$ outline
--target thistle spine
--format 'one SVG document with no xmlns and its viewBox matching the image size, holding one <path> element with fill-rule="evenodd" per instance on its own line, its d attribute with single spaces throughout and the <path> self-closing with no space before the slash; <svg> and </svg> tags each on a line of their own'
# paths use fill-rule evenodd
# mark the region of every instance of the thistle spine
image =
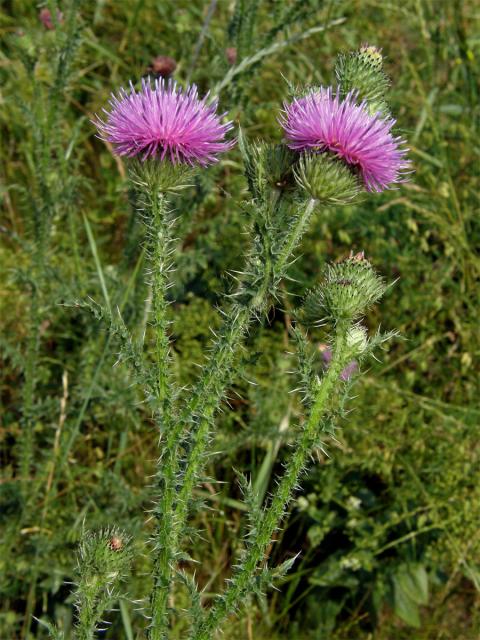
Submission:
<svg viewBox="0 0 480 640">
<path fill-rule="evenodd" d="M 301 210 L 286 236 L 285 240 L 279 253 L 276 259 L 276 267 L 275 271 L 283 276 L 286 269 L 294 251 L 299 244 L 310 223 L 313 214 L 315 210 L 316 201 L 311 198 Z"/>
</svg>

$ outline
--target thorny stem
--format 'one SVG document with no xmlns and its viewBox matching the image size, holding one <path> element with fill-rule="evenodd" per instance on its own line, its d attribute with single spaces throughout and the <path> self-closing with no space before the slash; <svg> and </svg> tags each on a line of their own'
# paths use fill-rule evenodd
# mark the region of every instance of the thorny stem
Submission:
<svg viewBox="0 0 480 640">
<path fill-rule="evenodd" d="M 162 493 L 157 507 L 159 527 L 155 540 L 159 547 L 154 570 L 154 589 L 151 603 L 152 609 L 152 621 L 150 631 L 150 640 L 164 640 L 168 627 L 167 607 L 169 590 L 180 537 L 185 526 L 192 493 L 205 462 L 211 423 L 229 380 L 229 375 L 239 348 L 254 317 L 266 309 L 268 293 L 278 286 L 274 276 L 286 268 L 289 258 L 299 242 L 310 220 L 315 203 L 310 201 L 289 230 L 282 249 L 271 262 L 269 257 L 265 260 L 262 277 L 254 290 L 250 291 L 247 301 L 235 304 L 235 312 L 227 319 L 214 343 L 213 351 L 202 377 L 190 401 L 177 421 L 171 424 L 166 436 L 165 451 L 162 458 Z M 179 444 L 186 424 L 194 431 L 193 441 L 187 459 L 177 495 L 177 476 L 179 469 Z"/>
<path fill-rule="evenodd" d="M 151 640 L 163 640 L 168 624 L 168 617 L 166 613 L 168 593 L 176 553 L 179 546 L 179 540 L 186 523 L 192 493 L 205 462 L 211 423 L 229 379 L 229 372 L 252 319 L 266 307 L 268 293 L 272 288 L 273 275 L 286 267 L 288 260 L 299 241 L 311 217 L 315 203 L 310 202 L 289 231 L 283 249 L 272 265 L 267 258 L 264 268 L 263 278 L 243 305 L 236 305 L 236 312 L 229 317 L 215 341 L 213 351 L 201 381 L 181 417 L 167 434 L 166 455 L 168 461 L 164 462 L 164 493 L 161 499 L 162 529 L 161 538 L 166 547 L 162 549 L 162 573 L 157 572 L 155 590 L 158 594 L 152 601 L 152 626 L 150 634 Z M 188 424 L 195 431 L 176 501 L 174 494 L 176 490 L 176 474 L 178 470 L 178 444 L 184 428 Z"/>
<path fill-rule="evenodd" d="M 178 501 L 178 516 L 179 526 L 183 526 L 187 513 L 188 500 L 205 460 L 205 449 L 208 443 L 209 429 L 213 416 L 228 382 L 228 377 L 224 372 L 229 371 L 248 327 L 256 313 L 258 313 L 265 304 L 270 284 L 277 286 L 276 282 L 272 283 L 272 274 L 280 273 L 284 270 L 309 222 L 315 205 L 314 201 L 310 201 L 298 217 L 296 222 L 290 229 L 281 251 L 275 258 L 274 263 L 268 270 L 260 288 L 251 299 L 250 303 L 228 321 L 223 331 L 216 340 L 212 355 L 207 366 L 207 373 L 188 406 L 187 420 L 192 415 L 197 415 L 198 425 L 194 443 L 187 462 Z"/>
<path fill-rule="evenodd" d="M 150 185 L 146 195 L 146 203 L 149 229 L 152 294 L 152 311 L 155 336 L 155 392 L 158 410 L 157 419 L 161 437 L 165 438 L 162 454 L 158 462 L 155 484 L 159 496 L 154 508 L 154 515 L 156 519 L 156 529 L 154 535 L 154 562 L 153 575 L 154 583 L 151 598 L 152 619 L 149 634 L 150 640 L 158 640 L 164 637 L 168 625 L 167 606 L 175 549 L 169 542 L 170 533 L 173 528 L 173 503 L 175 495 L 176 465 L 176 441 L 171 438 L 173 414 L 172 395 L 169 377 L 170 343 L 169 345 L 166 292 L 168 288 L 168 274 L 170 263 L 171 238 L 170 233 L 171 224 L 168 217 L 166 196 L 154 186 Z"/>
<path fill-rule="evenodd" d="M 244 562 L 240 564 L 230 581 L 225 593 L 217 599 L 217 602 L 205 619 L 197 628 L 198 632 L 193 635 L 194 640 L 211 640 L 223 619 L 240 605 L 242 599 L 247 594 L 274 532 L 279 525 L 317 438 L 319 425 L 327 407 L 333 391 L 346 361 L 346 337 L 348 325 L 342 324 L 337 326 L 334 353 L 329 369 L 319 384 L 317 394 L 309 416 L 300 436 L 295 445 L 295 450 L 287 465 L 269 506 L 264 512 L 247 546 Z"/>
<path fill-rule="evenodd" d="M 94 640 L 94 636 L 98 621 L 103 611 L 105 603 L 101 601 L 102 584 L 89 584 L 82 592 L 81 599 L 78 608 L 78 621 L 75 633 L 76 640 Z"/>
<path fill-rule="evenodd" d="M 168 288 L 169 255 L 171 242 L 169 224 L 167 217 L 167 202 L 164 194 L 154 190 L 150 197 L 152 231 L 150 231 L 151 255 L 152 299 L 153 324 L 155 336 L 156 395 L 162 409 L 162 413 L 166 413 L 171 401 L 171 392 L 169 380 L 168 369 L 170 347 L 168 333 L 167 305 L 166 292 Z"/>
<path fill-rule="evenodd" d="M 200 391 L 195 394 L 181 417 L 174 423 L 170 424 L 166 435 L 165 452 L 160 462 L 163 468 L 161 477 L 163 482 L 162 490 L 157 508 L 159 527 L 157 531 L 158 557 L 154 569 L 154 589 L 151 603 L 152 611 L 152 621 L 149 633 L 150 640 L 163 640 L 166 636 L 168 625 L 167 605 L 175 558 L 178 548 L 178 541 L 184 526 L 188 511 L 188 501 L 196 481 L 198 468 L 202 465 L 202 459 L 209 429 L 209 417 L 213 412 L 215 407 L 208 405 L 200 409 L 201 403 L 210 398 L 218 381 L 230 368 L 236 349 L 247 329 L 253 314 L 259 309 L 265 298 L 270 278 L 265 274 L 262 285 L 246 306 L 239 307 L 226 323 L 216 342 L 213 354 L 200 385 Z M 189 420 L 193 422 L 200 411 L 204 418 L 197 427 L 192 448 L 193 457 L 189 458 L 190 464 L 186 471 L 179 499 L 174 503 L 177 493 L 177 476 L 179 469 L 179 462 L 178 448 L 185 425 Z"/>
</svg>

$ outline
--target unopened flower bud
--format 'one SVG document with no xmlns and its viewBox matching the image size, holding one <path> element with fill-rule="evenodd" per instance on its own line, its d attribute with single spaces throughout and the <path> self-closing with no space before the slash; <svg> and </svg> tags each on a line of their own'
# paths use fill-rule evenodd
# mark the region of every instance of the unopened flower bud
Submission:
<svg viewBox="0 0 480 640">
<path fill-rule="evenodd" d="M 338 57 L 335 67 L 335 71 L 339 85 L 343 93 L 347 94 L 351 91 L 357 91 L 360 100 L 365 100 L 369 111 L 372 115 L 377 113 L 388 114 L 388 107 L 385 99 L 389 86 L 389 80 L 383 70 L 383 58 L 380 50 L 374 46 L 363 45 L 359 51 L 346 55 L 342 54 Z"/>
<path fill-rule="evenodd" d="M 361 186 L 358 179 L 347 165 L 326 153 L 318 154 L 304 154 L 295 171 L 295 176 L 298 186 L 306 191 L 311 198 L 325 204 L 346 204 L 352 201 L 361 190 Z"/>
<path fill-rule="evenodd" d="M 330 318 L 336 322 L 343 321 L 351 322 L 361 317 L 371 305 L 378 301 L 385 291 L 386 287 L 382 278 L 378 276 L 368 261 L 355 256 L 338 263 L 327 266 L 324 283 L 309 293 L 306 298 L 300 314 L 302 322 L 309 324 L 314 324 L 326 318 Z M 363 337 L 357 332 L 350 336 L 351 341 L 360 340 L 363 344 Z"/>
<path fill-rule="evenodd" d="M 227 60 L 230 65 L 234 65 L 236 63 L 237 57 L 237 49 L 234 47 L 230 47 L 225 50 L 225 55 Z"/>
<path fill-rule="evenodd" d="M 177 67 L 177 63 L 174 58 L 167 56 L 161 55 L 154 58 L 151 64 L 150 69 L 156 77 L 162 77 L 167 78 L 173 74 Z"/>
<path fill-rule="evenodd" d="M 383 294 L 386 288 L 384 283 L 367 260 L 359 260 L 356 256 L 327 267 L 325 282 L 322 288 L 325 308 L 334 319 L 338 320 L 343 318 L 353 320 L 362 316 L 368 307 L 375 303 Z"/>
<path fill-rule="evenodd" d="M 115 528 L 93 533 L 87 533 L 81 543 L 79 551 L 78 566 L 80 574 L 91 580 L 95 575 L 100 581 L 104 580 L 106 584 L 114 577 L 121 577 L 128 569 L 131 561 L 130 540 L 128 536 Z"/>
<path fill-rule="evenodd" d="M 368 345 L 368 338 L 367 331 L 365 327 L 361 325 L 355 325 L 348 330 L 346 339 L 347 345 L 351 352 L 352 357 L 361 355 L 366 349 Z"/>
<path fill-rule="evenodd" d="M 132 559 L 129 536 L 115 528 L 110 528 L 95 533 L 89 532 L 83 536 L 77 556 L 77 586 L 75 594 L 80 628 L 85 618 L 94 623 L 93 612 L 101 613 L 110 606 L 119 596 L 119 585 L 129 571 Z"/>
</svg>

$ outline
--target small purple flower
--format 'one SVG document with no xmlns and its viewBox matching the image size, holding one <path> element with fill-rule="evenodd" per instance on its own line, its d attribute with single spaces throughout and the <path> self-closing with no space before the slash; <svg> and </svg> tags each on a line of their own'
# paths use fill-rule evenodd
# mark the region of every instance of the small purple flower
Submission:
<svg viewBox="0 0 480 640">
<path fill-rule="evenodd" d="M 132 157 L 140 154 L 142 160 L 152 157 L 167 158 L 174 164 L 181 163 L 207 165 L 217 161 L 217 154 L 226 151 L 232 147 L 234 142 L 224 140 L 225 135 L 233 126 L 231 122 L 223 124 L 216 113 L 217 101 L 207 104 L 208 94 L 200 100 L 195 84 L 184 91 L 173 82 L 167 82 L 162 79 L 156 80 L 152 89 L 150 79 L 144 80 L 140 91 L 136 91 L 130 82 L 130 93 L 121 88 L 117 97 L 113 93 L 109 102 L 111 110 L 102 109 L 107 117 L 106 122 L 97 116 L 94 121 L 102 139 L 113 144 L 116 155 Z"/>
<path fill-rule="evenodd" d="M 342 371 L 339 378 L 343 381 L 347 381 L 357 372 L 358 368 L 358 364 L 356 360 L 352 360 Z M 320 348 L 322 353 L 322 357 L 325 364 L 327 369 L 333 357 L 333 353 L 331 348 L 325 345 L 321 345 Z"/>
<path fill-rule="evenodd" d="M 382 191 L 394 183 L 401 182 L 406 169 L 411 165 L 405 157 L 407 149 L 400 147 L 405 141 L 399 137 L 393 137 L 391 131 L 396 120 L 382 118 L 380 114 L 370 115 L 365 101 L 356 104 L 357 92 L 350 92 L 343 100 L 329 88 L 321 88 L 284 106 L 284 113 L 279 121 L 284 129 L 288 145 L 292 149 L 300 151 L 330 151 L 340 157 L 348 164 L 358 169 L 368 191 Z"/>
</svg>

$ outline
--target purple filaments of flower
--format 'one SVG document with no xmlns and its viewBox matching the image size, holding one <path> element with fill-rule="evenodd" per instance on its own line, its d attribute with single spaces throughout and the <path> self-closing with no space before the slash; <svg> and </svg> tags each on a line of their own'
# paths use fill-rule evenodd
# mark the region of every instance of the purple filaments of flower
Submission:
<svg viewBox="0 0 480 640">
<path fill-rule="evenodd" d="M 291 104 L 284 104 L 284 112 L 280 120 L 289 148 L 300 151 L 331 151 L 348 164 L 358 169 L 368 191 L 381 191 L 393 184 L 403 181 L 405 172 L 411 166 L 406 158 L 407 149 L 402 147 L 404 140 L 399 137 L 394 137 L 391 132 L 395 120 L 390 118 L 384 119 L 379 114 L 370 115 L 365 101 L 356 104 L 357 93 L 351 91 L 343 100 L 329 88 L 322 87 L 306 96 L 296 99 Z"/>
<path fill-rule="evenodd" d="M 353 360 L 347 364 L 340 374 L 340 379 L 343 381 L 347 381 L 358 371 L 358 366 L 357 361 Z M 331 361 L 333 356 L 333 353 L 330 347 L 324 346 L 322 350 L 322 357 L 327 368 Z"/>
<path fill-rule="evenodd" d="M 217 154 L 224 152 L 231 148 L 235 142 L 225 140 L 225 135 L 233 126 L 231 122 L 221 123 L 221 116 L 216 114 L 217 102 L 207 103 L 208 95 L 200 100 L 196 86 L 183 90 L 174 83 L 160 79 L 155 81 L 153 89 L 150 80 L 143 80 L 141 90 L 136 91 L 131 83 L 129 92 L 122 88 L 117 96 L 112 94 L 110 101 L 110 110 L 103 110 L 106 115 L 106 121 L 96 116 L 94 123 L 103 139 L 113 144 L 115 153 L 126 157 L 140 156 L 142 160 L 152 157 L 167 158 L 174 164 L 181 163 L 207 165 L 217 161 Z"/>
</svg>

